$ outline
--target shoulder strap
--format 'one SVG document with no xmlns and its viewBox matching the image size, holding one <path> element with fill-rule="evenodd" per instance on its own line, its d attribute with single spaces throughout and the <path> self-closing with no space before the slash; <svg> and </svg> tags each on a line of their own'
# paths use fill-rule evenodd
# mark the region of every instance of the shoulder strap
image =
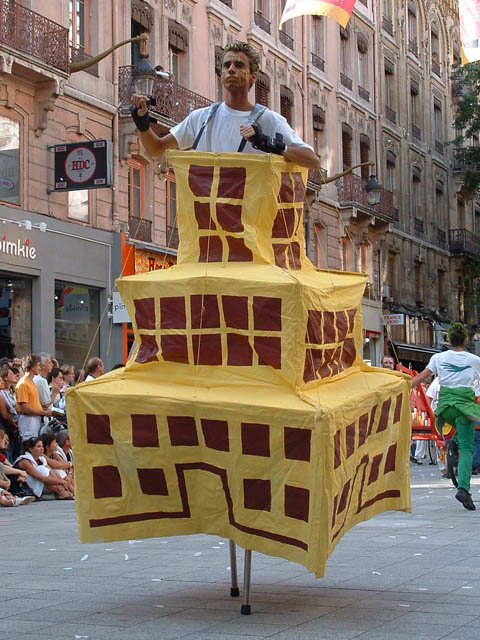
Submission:
<svg viewBox="0 0 480 640">
<path fill-rule="evenodd" d="M 208 123 L 212 120 L 221 104 L 221 102 L 217 102 L 212 104 L 211 104 L 207 112 L 206 117 L 204 121 L 201 126 L 196 138 L 192 146 L 192 150 L 196 150 L 203 133 Z"/>
<path fill-rule="evenodd" d="M 249 119 L 247 123 L 248 126 L 254 125 L 263 114 L 266 109 L 266 106 L 256 103 L 253 108 L 250 114 Z M 242 140 L 237 151 L 242 152 L 246 145 L 247 140 L 243 137 Z"/>
</svg>

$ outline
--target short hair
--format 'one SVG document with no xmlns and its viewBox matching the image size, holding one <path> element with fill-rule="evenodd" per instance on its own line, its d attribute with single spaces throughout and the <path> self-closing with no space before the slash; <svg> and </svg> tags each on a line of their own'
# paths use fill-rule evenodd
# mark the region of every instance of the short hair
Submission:
<svg viewBox="0 0 480 640">
<path fill-rule="evenodd" d="M 87 363 L 87 367 L 86 368 L 87 374 L 91 374 L 102 364 L 102 360 L 98 357 L 91 357 Z"/>
<path fill-rule="evenodd" d="M 260 57 L 256 51 L 249 43 L 241 41 L 233 41 L 225 47 L 224 51 L 224 55 L 229 52 L 236 52 L 245 54 L 248 57 L 250 66 L 250 72 L 254 73 L 259 71 L 260 63 Z"/>
<path fill-rule="evenodd" d="M 56 433 L 56 437 L 57 443 L 61 448 L 68 439 L 69 441 L 69 433 L 67 429 L 62 429 Z"/>
<path fill-rule="evenodd" d="M 51 360 L 51 355 L 45 352 L 42 352 L 37 355 L 40 357 L 41 364 L 43 365 L 48 361 L 46 360 Z"/>
<path fill-rule="evenodd" d="M 460 322 L 454 322 L 451 326 L 448 332 L 448 336 L 450 344 L 454 347 L 463 346 L 468 335 L 468 331 L 466 327 Z"/>
<path fill-rule="evenodd" d="M 60 367 L 60 368 L 64 376 L 75 372 L 75 369 L 73 365 L 69 364 L 65 364 Z"/>
<path fill-rule="evenodd" d="M 41 440 L 45 449 L 50 445 L 51 445 L 53 441 L 57 439 L 57 438 L 56 434 L 50 433 L 43 433 L 40 437 Z"/>
<path fill-rule="evenodd" d="M 61 373 L 63 376 L 62 370 L 58 367 L 53 367 L 49 374 L 48 374 L 46 378 L 49 385 L 52 379 L 53 378 L 57 378 Z"/>
<path fill-rule="evenodd" d="M 26 357 L 26 369 L 28 370 L 32 369 L 35 365 L 41 362 L 41 358 L 40 355 L 35 354 L 31 354 Z"/>
</svg>

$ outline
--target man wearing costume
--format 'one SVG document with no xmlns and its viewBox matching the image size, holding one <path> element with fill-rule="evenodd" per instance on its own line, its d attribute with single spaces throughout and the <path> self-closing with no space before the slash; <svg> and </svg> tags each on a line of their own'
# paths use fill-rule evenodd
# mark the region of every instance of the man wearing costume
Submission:
<svg viewBox="0 0 480 640">
<path fill-rule="evenodd" d="M 320 169 L 320 161 L 311 147 L 301 140 L 290 127 L 285 118 L 265 107 L 251 104 L 248 98 L 249 90 L 255 82 L 259 66 L 259 58 L 255 51 L 248 43 L 234 42 L 226 47 L 222 65 L 221 78 L 225 96 L 224 102 L 193 111 L 180 123 L 173 127 L 169 133 L 162 137 L 157 136 L 150 128 L 150 118 L 148 114 L 148 97 L 144 96 L 134 95 L 132 116 L 139 131 L 143 143 L 148 152 L 155 157 L 161 156 L 167 149 L 197 149 L 201 151 L 229 152 L 244 151 L 248 153 L 274 153 L 283 156 L 287 161 L 309 168 Z"/>
</svg>

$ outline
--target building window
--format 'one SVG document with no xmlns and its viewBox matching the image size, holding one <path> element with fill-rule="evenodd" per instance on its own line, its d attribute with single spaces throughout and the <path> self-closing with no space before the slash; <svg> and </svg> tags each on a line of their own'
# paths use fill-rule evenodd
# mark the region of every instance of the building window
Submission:
<svg viewBox="0 0 480 640">
<path fill-rule="evenodd" d="M 417 10 L 416 4 L 413 0 L 409 0 L 408 5 L 408 50 L 415 55 L 418 55 L 418 33 Z"/>
<path fill-rule="evenodd" d="M 392 0 L 382 0 L 382 10 L 383 16 L 390 19 L 391 20 L 393 16 Z"/>
<path fill-rule="evenodd" d="M 130 160 L 128 163 L 128 212 L 129 218 L 133 216 L 139 218 L 144 217 L 144 167 L 139 161 Z"/>
<path fill-rule="evenodd" d="M 440 49 L 438 31 L 437 25 L 432 22 L 430 36 L 431 34 L 431 56 L 432 70 L 436 75 L 440 75 Z"/>
<path fill-rule="evenodd" d="M 293 37 L 294 33 L 294 20 L 288 20 L 283 23 L 279 31 L 279 36 L 280 42 L 289 48 L 293 50 L 294 48 L 294 41 Z M 286 4 L 286 0 L 281 0 L 281 5 L 280 16 L 282 15 Z"/>
<path fill-rule="evenodd" d="M 396 122 L 396 102 L 394 78 L 394 65 L 389 60 L 385 59 L 384 62 L 384 87 L 385 113 L 388 120 L 395 124 Z"/>
<path fill-rule="evenodd" d="M 438 222 L 439 235 L 438 240 L 441 246 L 445 245 L 444 248 L 446 248 L 446 212 L 445 208 L 444 185 L 441 181 L 437 181 L 435 187 L 435 208 L 437 216 Z M 445 234 L 445 238 L 443 237 Z"/>
<path fill-rule="evenodd" d="M 28 278 L 12 276 L 0 276 L 0 357 L 6 357 L 10 359 L 16 356 L 22 357 L 23 355 L 31 353 L 32 347 L 32 280 Z"/>
<path fill-rule="evenodd" d="M 70 44 L 73 48 L 88 51 L 89 47 L 89 0 L 69 0 L 69 36 Z"/>
<path fill-rule="evenodd" d="M 83 190 L 68 191 L 68 218 L 87 224 L 90 224 L 90 203 L 89 190 Z"/>
<path fill-rule="evenodd" d="M 0 201 L 14 205 L 20 205 L 20 187 L 21 181 L 20 158 L 20 123 L 0 115 Z"/>
<path fill-rule="evenodd" d="M 370 158 L 370 142 L 367 136 L 361 134 L 360 139 L 360 161 L 362 164 L 368 162 Z M 362 179 L 368 181 L 370 172 L 370 166 L 365 165 L 360 168 L 361 174 Z"/>
<path fill-rule="evenodd" d="M 350 78 L 350 50 L 349 33 L 347 29 L 340 27 L 340 69 L 341 75 L 348 79 Z M 342 84 L 344 84 L 342 77 Z"/>
<path fill-rule="evenodd" d="M 324 126 L 325 122 L 325 112 L 319 107 L 313 104 L 312 111 L 313 137 L 313 143 L 314 152 L 319 156 L 321 155 L 322 143 Z"/>
<path fill-rule="evenodd" d="M 351 130 L 349 126 L 344 124 L 342 128 L 342 150 L 343 166 L 343 170 L 351 168 L 353 163 L 352 160 L 352 134 Z"/>
<path fill-rule="evenodd" d="M 268 107 L 270 98 L 270 80 L 268 76 L 263 72 L 259 71 L 257 75 L 257 79 L 255 85 L 255 99 L 256 103 L 263 105 Z"/>
<path fill-rule="evenodd" d="M 282 116 L 285 117 L 290 126 L 293 127 L 293 93 L 289 88 L 282 85 L 280 88 L 280 104 L 281 108 L 280 111 Z"/>
<path fill-rule="evenodd" d="M 434 132 L 435 150 L 438 152 L 443 154 L 443 129 L 442 114 L 442 110 L 440 102 L 436 99 L 434 99 Z"/>
<path fill-rule="evenodd" d="M 177 201 L 177 195 L 175 177 L 172 171 L 167 175 L 167 191 L 166 214 L 166 243 L 168 248 L 178 248 L 179 239 L 178 236 Z"/>
<path fill-rule="evenodd" d="M 388 150 L 386 156 L 386 183 L 385 187 L 389 192 L 394 193 L 396 186 L 396 157 L 392 152 Z"/>
<path fill-rule="evenodd" d="M 180 84 L 182 83 L 183 73 L 183 66 L 185 54 L 188 46 L 188 33 L 187 29 L 178 23 L 172 20 L 169 20 L 169 46 L 168 50 L 169 54 L 169 71 L 175 83 Z"/>
<path fill-rule="evenodd" d="M 325 20 L 319 16 L 312 16 L 312 29 L 311 33 L 312 37 L 311 45 L 312 61 L 313 66 L 323 71 L 325 70 Z"/>
<path fill-rule="evenodd" d="M 457 198 L 457 210 L 458 228 L 461 229 L 465 229 L 466 225 L 465 224 L 465 202 L 462 196 L 458 195 Z"/>
<path fill-rule="evenodd" d="M 79 284 L 55 281 L 55 356 L 62 363 L 68 362 L 78 368 L 82 367 L 89 353 L 99 355 L 99 340 L 97 328 L 99 321 L 99 291 Z"/>
<path fill-rule="evenodd" d="M 419 126 L 419 87 L 418 83 L 412 80 L 410 88 L 410 113 L 412 128 L 412 136 L 418 140 L 421 140 L 421 130 Z"/>
<path fill-rule="evenodd" d="M 420 203 L 420 197 L 421 181 L 420 172 L 415 166 L 412 173 L 411 196 L 411 211 L 414 218 L 414 225 L 417 224 L 418 225 L 415 229 L 416 232 L 419 233 L 423 232 L 423 223 L 421 226 L 416 223 L 415 219 L 419 220 L 419 215 L 421 210 Z"/>
<path fill-rule="evenodd" d="M 366 37 L 362 34 L 358 34 L 357 39 L 357 53 L 358 57 L 357 59 L 358 67 L 357 71 L 358 77 L 358 84 L 360 97 L 368 99 L 368 91 L 365 91 L 369 84 L 368 77 L 368 42 Z"/>
</svg>

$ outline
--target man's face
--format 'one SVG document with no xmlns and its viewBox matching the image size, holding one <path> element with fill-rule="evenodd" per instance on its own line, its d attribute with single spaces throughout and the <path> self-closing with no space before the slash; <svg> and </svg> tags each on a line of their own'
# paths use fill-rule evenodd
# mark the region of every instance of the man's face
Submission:
<svg viewBox="0 0 480 640">
<path fill-rule="evenodd" d="M 223 58 L 221 78 L 223 86 L 228 90 L 237 90 L 246 88 L 247 91 L 254 82 L 258 74 L 250 72 L 250 61 L 246 54 L 239 52 L 228 51 Z"/>
<path fill-rule="evenodd" d="M 383 368 L 386 368 L 394 370 L 395 368 L 395 363 L 393 357 L 387 356 L 385 356 L 382 361 L 382 364 Z"/>
<path fill-rule="evenodd" d="M 100 361 L 100 363 L 97 368 L 96 373 L 96 375 L 97 377 L 103 375 L 104 373 L 104 366 L 103 361 Z"/>
<path fill-rule="evenodd" d="M 49 355 L 45 360 L 45 361 L 42 365 L 42 372 L 45 376 L 49 374 L 53 368 L 53 364 L 51 359 Z"/>
<path fill-rule="evenodd" d="M 33 375 L 37 375 L 40 374 L 41 368 L 41 362 L 39 361 L 37 361 L 31 368 L 30 370 Z"/>
</svg>

